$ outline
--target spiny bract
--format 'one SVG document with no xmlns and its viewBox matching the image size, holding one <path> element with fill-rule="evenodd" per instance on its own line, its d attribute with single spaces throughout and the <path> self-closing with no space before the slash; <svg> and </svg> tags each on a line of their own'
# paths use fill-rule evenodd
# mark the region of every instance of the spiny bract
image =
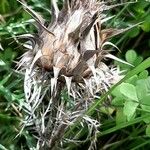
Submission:
<svg viewBox="0 0 150 150">
<path fill-rule="evenodd" d="M 94 99 L 100 97 L 101 92 L 108 90 L 109 87 L 117 82 L 121 78 L 119 69 L 105 65 L 103 61 L 105 57 L 115 58 L 102 48 L 108 44 L 115 46 L 113 44 L 107 41 L 107 39 L 122 32 L 124 30 L 108 29 L 103 29 L 102 24 L 112 17 L 107 17 L 104 11 L 109 10 L 115 6 L 107 6 L 106 2 L 102 2 L 94 0 L 64 0 L 63 4 L 63 8 L 59 11 L 56 0 L 51 0 L 51 6 L 52 18 L 48 27 L 43 26 L 45 22 L 43 18 L 26 5 L 22 3 L 25 9 L 34 17 L 39 31 L 38 36 L 22 35 L 22 38 L 26 36 L 31 39 L 32 45 L 28 51 L 23 56 L 19 63 L 19 67 L 21 71 L 25 72 L 24 89 L 25 91 L 26 101 L 24 105 L 24 110 L 26 113 L 25 126 L 32 126 L 36 133 L 37 141 L 37 149 L 47 147 L 51 148 L 54 147 L 63 147 L 66 143 L 71 141 L 76 143 L 81 142 L 72 135 L 65 137 L 64 134 L 67 129 L 71 125 L 81 116 L 80 124 L 82 127 L 87 125 L 89 130 L 88 138 L 93 136 L 89 149 L 95 148 L 96 137 L 100 123 L 87 115 L 83 115 L 84 113 L 94 101 Z M 68 95 L 66 99 L 63 97 L 66 97 L 65 92 Z M 25 46 L 27 46 L 26 42 Z"/>
</svg>

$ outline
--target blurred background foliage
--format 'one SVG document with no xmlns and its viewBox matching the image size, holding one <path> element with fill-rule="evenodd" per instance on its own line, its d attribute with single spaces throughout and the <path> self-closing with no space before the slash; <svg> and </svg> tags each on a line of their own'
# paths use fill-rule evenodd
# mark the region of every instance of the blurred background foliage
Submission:
<svg viewBox="0 0 150 150">
<path fill-rule="evenodd" d="M 23 76 L 16 71 L 16 62 L 21 55 L 24 51 L 22 45 L 23 40 L 18 40 L 17 35 L 25 33 L 36 33 L 36 30 L 33 24 L 34 22 L 33 18 L 27 13 L 23 9 L 21 5 L 15 0 L 0 0 L 0 150 L 25 150 L 30 149 L 35 146 L 35 142 L 30 134 L 25 129 L 18 137 L 21 127 L 21 121 L 24 115 L 20 111 L 24 101 L 23 86 Z M 111 52 L 116 56 L 127 61 L 135 66 L 137 66 L 145 59 L 150 56 L 150 2 L 145 0 L 140 0 L 136 3 L 132 4 L 126 4 L 122 6 L 117 7 L 108 13 L 108 16 L 111 16 L 115 14 L 114 18 L 109 21 L 105 26 L 110 27 L 116 27 L 120 28 L 129 27 L 140 22 L 141 24 L 126 32 L 110 40 L 120 48 L 120 52 L 116 51 Z M 102 149 L 121 149 L 122 146 L 125 149 L 144 149 L 150 147 L 150 127 L 149 125 L 150 121 L 145 120 L 146 124 L 142 120 L 138 122 L 138 124 L 132 123 L 124 128 L 116 128 L 114 132 L 106 132 L 100 136 L 98 142 L 98 146 Z M 119 96 L 114 91 L 113 95 L 115 99 L 112 104 L 107 104 L 107 110 L 105 107 L 101 107 L 100 111 L 101 113 L 100 121 L 102 124 L 100 131 L 108 131 L 117 124 L 124 122 L 130 121 L 130 117 L 136 118 L 135 116 L 127 115 L 123 112 L 124 102 L 115 101 Z M 41 13 L 49 24 L 51 16 L 50 5 L 50 0 L 41 1 L 37 0 L 26 0 L 27 4 L 31 6 L 34 10 Z M 131 85 L 135 85 L 134 82 L 140 79 L 145 77 L 147 83 L 148 81 L 149 70 L 146 70 L 133 81 L 128 81 L 129 85 L 124 85 L 123 89 L 131 87 Z M 121 69 L 130 71 L 132 67 L 112 61 L 111 64 L 115 64 L 119 65 Z M 62 1 L 58 1 L 60 9 L 62 5 Z M 146 101 L 147 105 L 150 105 L 150 101 Z M 137 111 L 137 116 L 142 114 Z M 119 103 L 121 106 L 117 107 Z M 145 86 L 144 84 L 139 86 Z M 147 109 L 142 107 L 144 110 Z M 145 113 L 144 111 L 141 113 Z"/>
</svg>

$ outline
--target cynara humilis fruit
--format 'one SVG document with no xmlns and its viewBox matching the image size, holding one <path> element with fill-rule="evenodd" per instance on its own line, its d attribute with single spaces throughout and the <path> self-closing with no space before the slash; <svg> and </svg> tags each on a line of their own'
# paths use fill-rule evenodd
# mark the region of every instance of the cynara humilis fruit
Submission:
<svg viewBox="0 0 150 150">
<path fill-rule="evenodd" d="M 109 45 L 116 46 L 109 42 L 108 39 L 128 29 L 114 29 L 110 28 L 106 29 L 101 25 L 113 17 L 107 17 L 107 11 L 118 5 L 112 5 L 108 6 L 106 2 L 94 0 L 64 0 L 62 9 L 60 11 L 56 0 L 51 0 L 51 20 L 48 26 L 44 26 L 45 20 L 37 13 L 24 3 L 20 2 L 23 6 L 31 15 L 35 20 L 38 31 L 37 35 L 28 34 L 19 36 L 22 38 L 28 38 L 32 43 L 30 46 L 28 42 L 24 45 L 28 51 L 24 53 L 18 65 L 19 70 L 25 73 L 24 86 L 25 96 L 26 100 L 23 107 L 25 112 L 25 119 L 24 123 L 25 127 L 32 126 L 32 132 L 36 133 L 37 149 L 43 149 L 47 147 L 52 148 L 63 147 L 66 143 L 71 141 L 75 143 L 81 142 L 72 135 L 65 136 L 68 128 L 74 124 L 77 119 L 80 118 L 79 126 L 88 128 L 88 133 L 87 138 L 93 137 L 89 146 L 89 150 L 96 146 L 96 139 L 100 124 L 97 120 L 88 115 L 85 115 L 86 110 L 95 102 L 95 99 L 100 97 L 103 92 L 108 90 L 110 87 L 121 79 L 120 71 L 117 67 L 107 66 L 105 63 L 105 58 L 110 58 L 119 60 L 104 49 L 104 45 Z"/>
</svg>

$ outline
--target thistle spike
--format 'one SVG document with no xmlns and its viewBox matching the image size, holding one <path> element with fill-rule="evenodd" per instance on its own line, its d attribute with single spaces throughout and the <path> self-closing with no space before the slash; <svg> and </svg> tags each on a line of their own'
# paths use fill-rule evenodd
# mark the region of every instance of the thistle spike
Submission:
<svg viewBox="0 0 150 150">
<path fill-rule="evenodd" d="M 36 62 L 41 56 L 42 58 L 42 53 L 40 49 L 35 56 L 31 64 L 30 68 L 30 72 L 32 72 L 32 68 L 33 69 Z"/>
<path fill-rule="evenodd" d="M 86 79 L 83 78 L 84 82 L 85 83 L 87 88 L 91 94 L 92 95 L 94 95 L 92 87 L 90 80 Z"/>
<path fill-rule="evenodd" d="M 29 7 L 25 4 L 18 0 L 17 1 L 21 4 L 22 4 L 25 9 L 34 19 L 37 23 L 39 28 L 39 29 L 43 29 L 49 33 L 50 34 L 54 36 L 54 34 L 47 29 L 44 25 L 45 22 L 43 18 Z"/>
<path fill-rule="evenodd" d="M 135 67 L 133 65 L 123 60 L 118 58 L 115 56 L 111 54 L 106 54 L 105 56 L 106 58 L 110 58 L 117 61 L 130 66 Z"/>
<path fill-rule="evenodd" d="M 91 70 L 93 74 L 95 80 L 96 82 L 96 70 L 94 66 L 89 66 L 89 67 Z"/>
<path fill-rule="evenodd" d="M 44 24 L 45 21 L 44 20 L 41 16 L 42 15 L 40 15 L 28 6 L 19 0 L 17 0 L 25 9 L 38 23 L 43 24 Z"/>
<path fill-rule="evenodd" d="M 139 23 L 132 25 L 131 26 L 124 29 L 115 29 L 111 28 L 107 29 L 103 29 L 101 32 L 101 36 L 103 41 L 113 37 L 127 31 L 141 24 L 142 23 L 144 22 L 139 22 Z"/>
<path fill-rule="evenodd" d="M 102 45 L 101 49 L 103 50 L 103 47 L 107 45 L 108 45 L 115 47 L 118 51 L 120 51 L 118 47 L 114 44 L 110 42 L 106 41 L 108 42 L 104 42 Z"/>
<path fill-rule="evenodd" d="M 70 77 L 64 76 L 66 82 L 68 93 L 69 96 L 70 94 L 71 87 L 72 77 Z"/>
<path fill-rule="evenodd" d="M 101 24 L 104 24 L 102 23 L 106 22 L 111 19 L 115 17 L 115 16 L 116 15 L 105 18 L 101 20 Z"/>
<path fill-rule="evenodd" d="M 55 84 L 56 80 L 55 78 L 51 78 L 51 96 L 53 96 L 53 93 L 55 88 L 56 82 Z"/>
<path fill-rule="evenodd" d="M 82 37 L 83 39 L 86 38 L 86 37 L 89 33 L 93 25 L 94 25 L 98 18 L 98 13 L 96 12 L 91 19 L 90 23 L 85 29 L 82 33 Z"/>
<path fill-rule="evenodd" d="M 59 74 L 59 73 L 61 69 L 56 67 L 53 67 L 54 77 L 56 80 L 58 78 Z"/>
<path fill-rule="evenodd" d="M 53 92 L 56 91 L 57 86 L 57 82 L 60 70 L 60 68 L 53 67 L 54 77 L 55 78 L 51 78 L 51 95 L 53 95 Z"/>
<path fill-rule="evenodd" d="M 69 94 L 73 97 L 74 101 L 76 98 L 76 94 L 73 88 L 71 88 L 71 93 Z"/>
<path fill-rule="evenodd" d="M 99 84 L 100 81 L 98 80 L 100 80 L 97 75 L 97 71 L 95 67 L 94 66 L 90 66 L 91 72 L 92 70 L 94 81 L 95 79 L 95 83 L 97 87 L 98 90 Z"/>
<path fill-rule="evenodd" d="M 29 99 L 31 95 L 31 85 L 30 84 L 32 81 L 30 77 L 30 73 L 29 69 L 26 69 L 24 83 L 24 89 L 26 101 L 28 102 Z"/>
<path fill-rule="evenodd" d="M 58 0 L 51 0 L 52 8 L 52 13 L 53 21 L 54 23 L 57 19 L 59 14 L 59 10 L 57 4 Z"/>
</svg>

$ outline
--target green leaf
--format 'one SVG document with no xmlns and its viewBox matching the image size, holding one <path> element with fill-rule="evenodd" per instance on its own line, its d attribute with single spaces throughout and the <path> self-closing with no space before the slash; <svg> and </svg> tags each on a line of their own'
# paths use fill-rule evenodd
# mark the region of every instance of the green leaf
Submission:
<svg viewBox="0 0 150 150">
<path fill-rule="evenodd" d="M 144 22 L 141 26 L 142 30 L 145 32 L 149 32 L 150 30 L 150 22 Z"/>
<path fill-rule="evenodd" d="M 126 83 L 129 83 L 133 85 L 136 85 L 136 83 L 138 79 L 138 75 L 135 75 L 133 76 L 126 81 Z"/>
<path fill-rule="evenodd" d="M 6 75 L 2 81 L 0 81 L 0 85 L 3 85 L 8 81 L 12 74 L 11 73 L 7 75 L 7 77 Z"/>
<path fill-rule="evenodd" d="M 123 111 L 123 108 L 118 108 L 116 112 L 116 124 L 118 125 L 122 123 L 126 122 L 126 117 Z"/>
<path fill-rule="evenodd" d="M 15 58 L 16 54 L 16 52 L 13 52 L 11 48 L 7 48 L 5 51 L 5 52 L 4 56 L 5 60 L 13 60 Z"/>
<path fill-rule="evenodd" d="M 9 101 L 13 100 L 12 99 L 12 93 L 6 88 L 2 85 L 0 85 L 0 94 L 4 95 L 5 98 Z"/>
<path fill-rule="evenodd" d="M 149 77 L 145 79 L 141 79 L 137 81 L 136 89 L 138 98 L 141 100 L 146 96 L 150 94 L 150 77 Z"/>
<path fill-rule="evenodd" d="M 138 103 L 131 101 L 126 101 L 124 104 L 123 113 L 124 111 L 125 116 L 126 116 L 128 121 L 129 121 L 135 117 L 136 109 L 138 105 Z"/>
<path fill-rule="evenodd" d="M 147 118 L 144 118 L 143 121 L 147 124 L 149 124 L 150 122 L 150 117 Z M 148 112 L 142 111 L 141 114 L 141 116 L 149 115 L 150 116 L 150 113 Z"/>
<path fill-rule="evenodd" d="M 137 58 L 137 53 L 133 50 L 128 50 L 125 55 L 126 60 L 130 63 L 133 64 L 134 62 Z"/>
<path fill-rule="evenodd" d="M 140 28 L 139 27 L 135 27 L 129 31 L 128 34 L 129 37 L 132 38 L 136 37 L 140 32 Z"/>
<path fill-rule="evenodd" d="M 144 97 L 143 98 L 140 102 L 141 104 L 141 108 L 145 111 L 146 111 L 150 112 L 150 95 L 148 95 Z"/>
<path fill-rule="evenodd" d="M 127 83 L 122 83 L 120 86 L 120 91 L 123 95 L 129 99 L 136 101 L 138 101 L 138 99 L 135 86 L 131 84 Z"/>
<path fill-rule="evenodd" d="M 5 14 L 3 13 L 8 13 L 8 12 L 10 9 L 9 2 L 5 0 L 2 0 L 1 2 L 0 9 L 0 13 Z"/>
<path fill-rule="evenodd" d="M 133 8 L 134 10 L 140 14 L 146 13 L 145 12 L 144 10 L 145 8 L 146 7 L 149 5 L 149 2 L 147 1 L 140 0 L 142 1 L 139 0 L 138 3 L 135 4 Z"/>
<path fill-rule="evenodd" d="M 19 118 L 15 117 L 12 117 L 7 114 L 1 114 L 0 112 L 0 123 L 1 125 L 5 125 L 6 126 L 11 124 L 12 125 L 17 125 L 19 122 Z"/>
<path fill-rule="evenodd" d="M 139 79 L 146 79 L 148 76 L 149 72 L 146 70 L 145 70 L 139 74 Z"/>
<path fill-rule="evenodd" d="M 121 98 L 123 98 L 123 96 L 121 92 L 120 91 L 120 85 L 118 86 L 113 90 L 111 94 L 114 96 Z"/>
<path fill-rule="evenodd" d="M 100 108 L 100 111 L 105 114 L 110 115 L 114 112 L 114 108 L 108 107 L 103 106 L 103 107 Z"/>
<path fill-rule="evenodd" d="M 138 56 L 134 62 L 133 65 L 136 66 L 140 64 L 143 60 L 143 57 L 139 56 Z"/>
<path fill-rule="evenodd" d="M 146 131 L 146 135 L 150 137 L 150 123 L 148 126 L 147 124 Z"/>
<path fill-rule="evenodd" d="M 123 106 L 124 102 L 124 100 L 123 99 L 119 97 L 115 97 L 112 101 L 112 105 L 117 106 Z"/>
</svg>

